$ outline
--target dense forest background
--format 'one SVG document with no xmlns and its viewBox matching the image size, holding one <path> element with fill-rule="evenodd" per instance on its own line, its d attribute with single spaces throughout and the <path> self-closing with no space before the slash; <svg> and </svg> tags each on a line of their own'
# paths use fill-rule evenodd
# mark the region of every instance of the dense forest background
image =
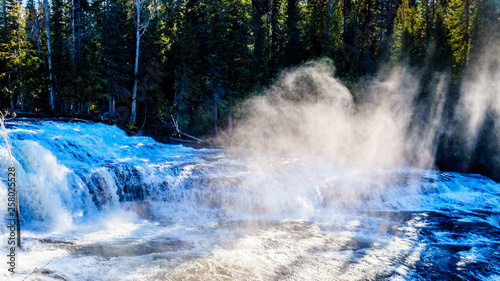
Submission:
<svg viewBox="0 0 500 281">
<path fill-rule="evenodd" d="M 500 1 L 486 0 L 184 0 L 51 0 L 28 0 L 23 4 L 16 0 L 0 0 L 0 102 L 3 109 L 66 115 L 116 116 L 121 125 L 133 130 L 143 128 L 153 130 L 162 126 L 162 121 L 173 122 L 182 130 L 198 136 L 216 135 L 220 130 L 228 130 L 244 111 L 243 102 L 274 82 L 281 71 L 312 59 L 328 57 L 334 63 L 336 74 L 352 92 L 355 98 L 366 82 L 385 68 L 401 65 L 423 74 L 418 99 L 424 104 L 429 93 L 428 82 L 436 72 L 449 73 L 451 83 L 447 90 L 447 114 L 453 116 L 453 101 L 457 100 L 466 67 L 478 55 L 481 44 L 498 44 L 500 36 Z M 456 136 L 442 141 L 444 162 L 451 163 L 457 152 Z M 483 169 L 490 164 L 486 163 L 477 169 Z"/>
</svg>

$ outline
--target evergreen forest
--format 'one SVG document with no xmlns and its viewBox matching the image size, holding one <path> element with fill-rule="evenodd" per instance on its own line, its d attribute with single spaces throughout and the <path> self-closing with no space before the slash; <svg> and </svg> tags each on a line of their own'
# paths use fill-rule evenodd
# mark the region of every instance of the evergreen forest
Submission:
<svg viewBox="0 0 500 281">
<path fill-rule="evenodd" d="M 355 99 L 362 99 L 358 93 L 368 81 L 387 69 L 402 66 L 422 74 L 418 98 L 424 104 L 431 92 L 427 86 L 435 73 L 447 73 L 451 79 L 446 91 L 447 98 L 446 115 L 453 116 L 454 102 L 458 97 L 467 66 L 476 59 L 484 45 L 500 43 L 500 1 L 490 0 L 178 0 L 24 0 L 0 0 L 0 107 L 4 110 L 45 114 L 52 116 L 92 116 L 99 118 L 114 116 L 120 126 L 136 132 L 141 129 L 155 131 L 167 123 L 184 132 L 200 137 L 211 137 L 229 129 L 245 111 L 244 101 L 261 93 L 279 78 L 280 73 L 312 60 L 327 59 L 335 69 L 335 74 L 351 91 Z M 457 137 L 445 136 L 441 143 L 442 158 L 446 160 L 456 146 Z"/>
</svg>

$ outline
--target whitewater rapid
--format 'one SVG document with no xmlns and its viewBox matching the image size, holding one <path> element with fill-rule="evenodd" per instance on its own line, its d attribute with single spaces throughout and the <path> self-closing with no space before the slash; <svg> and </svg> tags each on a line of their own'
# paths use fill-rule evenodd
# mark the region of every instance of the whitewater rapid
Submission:
<svg viewBox="0 0 500 281">
<path fill-rule="evenodd" d="M 17 258 L 16 275 L 9 274 L 6 265 L 8 230 L 5 226 L 0 229 L 0 280 L 83 280 L 403 280 L 500 280 L 500 185 L 482 176 L 401 167 L 388 170 L 376 168 L 357 170 L 341 169 L 323 157 L 295 154 L 263 156 L 243 148 L 221 149 L 200 149 L 158 143 L 147 137 L 129 137 L 120 129 L 109 125 L 53 120 L 16 119 L 6 124 L 11 141 L 20 199 L 22 234 L 24 249 Z M 0 216 L 4 223 L 7 216 L 7 197 L 6 172 L 9 165 L 7 150 L 3 141 L 0 150 L 0 172 L 4 170 L 0 187 Z"/>
</svg>

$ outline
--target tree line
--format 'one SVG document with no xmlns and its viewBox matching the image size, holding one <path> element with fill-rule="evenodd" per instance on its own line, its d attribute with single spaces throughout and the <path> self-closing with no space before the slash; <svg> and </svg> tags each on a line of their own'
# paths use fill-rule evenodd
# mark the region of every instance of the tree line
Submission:
<svg viewBox="0 0 500 281">
<path fill-rule="evenodd" d="M 228 129 L 239 113 L 242 102 L 270 84 L 280 71 L 314 58 L 328 57 L 333 60 L 339 77 L 350 87 L 365 77 L 375 74 L 383 64 L 401 64 L 422 69 L 427 73 L 435 71 L 450 71 L 454 83 L 449 92 L 456 94 L 465 68 L 483 38 L 498 36 L 500 28 L 500 1 L 486 0 L 171 0 L 52 0 L 28 0 L 23 7 L 19 0 L 0 0 L 0 107 L 35 112 L 49 112 L 53 114 L 101 114 L 115 111 L 124 116 L 123 122 L 131 128 L 137 128 L 144 124 L 153 127 L 163 120 L 174 120 L 181 129 L 198 135 L 215 134 L 222 128 Z"/>
</svg>

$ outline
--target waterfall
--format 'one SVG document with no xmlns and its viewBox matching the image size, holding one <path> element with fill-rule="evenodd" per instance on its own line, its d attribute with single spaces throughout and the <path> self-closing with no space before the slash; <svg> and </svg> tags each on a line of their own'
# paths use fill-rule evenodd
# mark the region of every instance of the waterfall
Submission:
<svg viewBox="0 0 500 281">
<path fill-rule="evenodd" d="M 414 280 L 434 278 L 447 274 L 471 278 L 498 275 L 500 262 L 495 257 L 495 237 L 499 232 L 500 185 L 483 176 L 427 170 L 406 166 L 387 169 L 377 168 L 352 169 L 338 166 L 320 155 L 272 153 L 263 154 L 240 147 L 195 149 L 178 145 L 161 144 L 148 137 L 130 137 L 117 127 L 101 124 L 54 120 L 16 119 L 5 124 L 12 146 L 12 160 L 15 166 L 21 201 L 24 251 L 20 253 L 18 271 L 25 273 L 8 280 L 21 280 L 35 268 L 47 265 L 48 269 L 38 273 L 49 280 L 156 280 L 192 278 L 213 280 L 217 276 L 239 280 L 271 279 L 287 275 L 297 279 L 309 279 L 313 271 L 323 280 L 332 280 L 332 276 L 345 276 L 339 279 L 362 280 L 384 276 Z M 10 164 L 8 151 L 5 145 L 0 145 L 0 170 L 5 171 Z M 6 202 L 7 187 L 4 179 L 0 184 L 0 202 Z M 6 246 L 7 228 L 0 228 L 1 248 Z M 445 268 L 432 263 L 439 257 L 444 260 Z M 4 269 L 0 266 L 0 278 L 10 278 Z M 6 218 L 6 208 L 0 208 L 0 217 Z M 345 272 L 339 271 L 343 264 L 349 265 Z M 458 265 L 470 269 L 463 273 Z"/>
<path fill-rule="evenodd" d="M 119 208 L 127 202 L 158 202 L 170 206 L 176 205 L 180 212 L 188 212 L 206 216 L 242 216 L 267 215 L 279 218 L 308 216 L 323 208 L 335 209 L 350 208 L 400 209 L 422 207 L 422 200 L 431 202 L 427 194 L 434 194 L 441 201 L 448 192 L 482 192 L 499 187 L 493 182 L 480 176 L 473 179 L 482 182 L 480 186 L 463 184 L 469 179 L 458 174 L 448 174 L 405 167 L 389 170 L 374 169 L 364 170 L 347 170 L 339 168 L 317 156 L 293 155 L 283 155 L 269 160 L 237 148 L 224 151 L 217 149 L 195 149 L 177 145 L 160 144 L 147 137 L 130 137 L 116 127 L 108 125 L 53 121 L 42 122 L 28 119 L 9 124 L 8 132 L 12 139 L 13 155 L 19 182 L 23 187 L 20 191 L 23 224 L 51 227 L 68 227 L 75 223 L 83 222 L 87 216 L 111 208 Z M 1 151 L 3 168 L 8 166 L 7 151 L 3 146 Z"/>
</svg>

